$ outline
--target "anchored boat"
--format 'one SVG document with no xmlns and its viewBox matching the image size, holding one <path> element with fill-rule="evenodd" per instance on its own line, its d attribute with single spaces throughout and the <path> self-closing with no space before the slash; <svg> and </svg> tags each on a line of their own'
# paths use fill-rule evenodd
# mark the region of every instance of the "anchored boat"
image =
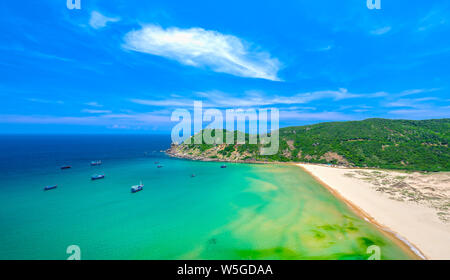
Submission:
<svg viewBox="0 0 450 280">
<path fill-rule="evenodd" d="M 102 161 L 100 160 L 96 160 L 98 161 L 91 161 L 90 165 L 91 163 L 91 166 L 97 166 L 102 164 Z"/>
<path fill-rule="evenodd" d="M 142 190 L 143 190 L 144 185 L 142 183 L 141 181 L 139 185 L 132 186 L 131 188 L 131 192 L 134 193 L 138 192 Z"/>
<path fill-rule="evenodd" d="M 56 189 L 57 187 L 57 185 L 53 185 L 55 186 L 46 186 L 44 189 L 44 191 L 53 190 L 51 189 Z"/>
<path fill-rule="evenodd" d="M 221 165 L 221 168 L 227 168 L 227 166 L 225 165 Z"/>
<path fill-rule="evenodd" d="M 101 174 L 103 175 L 95 175 L 91 177 L 91 180 L 96 180 L 105 178 L 105 175 Z"/>
</svg>

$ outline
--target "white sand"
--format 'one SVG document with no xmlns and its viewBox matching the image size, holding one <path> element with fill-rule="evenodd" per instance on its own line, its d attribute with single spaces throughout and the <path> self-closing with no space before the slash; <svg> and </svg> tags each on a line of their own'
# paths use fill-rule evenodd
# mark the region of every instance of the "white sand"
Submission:
<svg viewBox="0 0 450 280">
<path fill-rule="evenodd" d="M 416 203 L 393 200 L 386 194 L 376 191 L 376 186 L 371 182 L 346 176 L 344 174 L 356 169 L 340 168 L 309 164 L 297 164 L 319 179 L 337 193 L 349 202 L 367 214 L 379 224 L 393 232 L 400 238 L 414 247 L 419 249 L 418 255 L 424 254 L 427 259 L 450 259 L 450 223 L 447 223 L 438 218 L 436 209 Z M 448 183 L 444 182 L 444 187 L 448 187 Z"/>
</svg>

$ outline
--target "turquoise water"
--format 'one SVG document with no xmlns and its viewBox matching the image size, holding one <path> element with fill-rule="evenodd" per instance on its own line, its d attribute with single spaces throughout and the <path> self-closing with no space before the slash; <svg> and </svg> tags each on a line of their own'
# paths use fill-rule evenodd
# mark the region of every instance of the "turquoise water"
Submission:
<svg viewBox="0 0 450 280">
<path fill-rule="evenodd" d="M 33 172 L 21 174 L 11 171 L 0 177 L 0 259 L 67 259 L 66 248 L 70 245 L 79 245 L 82 259 L 368 259 L 367 246 L 378 245 L 381 249 L 381 257 L 385 259 L 406 259 L 411 257 L 373 226 L 357 216 L 306 173 L 296 166 L 237 164 L 228 164 L 226 169 L 220 169 L 220 163 L 191 161 L 168 158 L 161 153 L 152 152 L 151 157 L 139 155 L 111 158 L 98 167 L 90 167 L 88 162 L 77 164 L 72 169 L 64 170 L 34 167 Z M 131 185 L 137 184 L 141 179 L 145 185 L 144 190 L 134 194 L 130 193 Z M 90 181 L 90 176 L 95 173 L 105 173 L 105 180 Z M 58 189 L 45 192 L 41 189 L 47 184 L 58 184 Z M 154 161 L 159 161 L 165 167 L 157 169 Z"/>
</svg>

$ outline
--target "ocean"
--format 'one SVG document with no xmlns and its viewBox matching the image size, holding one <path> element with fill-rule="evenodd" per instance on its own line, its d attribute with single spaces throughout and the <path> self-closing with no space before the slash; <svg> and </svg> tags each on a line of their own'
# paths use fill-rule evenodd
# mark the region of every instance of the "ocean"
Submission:
<svg viewBox="0 0 450 280">
<path fill-rule="evenodd" d="M 381 259 L 410 259 L 411 255 L 373 225 L 358 216 L 347 206 L 300 168 L 291 165 L 227 163 L 227 168 L 220 168 L 221 162 L 200 162 L 170 158 L 160 151 L 170 147 L 170 136 L 152 135 L 1 135 L 0 141 L 0 259 L 50 259 L 63 260 L 71 256 L 66 251 L 70 245 L 79 246 L 82 259 L 340 259 L 367 259 L 374 253 L 367 249 L 378 245 Z M 141 181 L 145 186 L 142 192 L 131 193 L 130 188 Z M 94 181 L 89 180 L 93 174 L 105 174 L 105 179 Z M 103 160 L 101 166 L 89 166 L 92 160 Z M 58 185 L 58 189 L 43 191 L 46 185 Z M 62 165 L 71 165 L 72 169 L 60 170 Z M 158 168 L 156 162 L 164 167 Z"/>
</svg>

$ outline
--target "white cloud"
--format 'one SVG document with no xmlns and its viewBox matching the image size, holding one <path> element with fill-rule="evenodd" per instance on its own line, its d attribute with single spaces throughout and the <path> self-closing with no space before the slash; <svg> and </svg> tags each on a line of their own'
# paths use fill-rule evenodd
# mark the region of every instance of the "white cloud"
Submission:
<svg viewBox="0 0 450 280">
<path fill-rule="evenodd" d="M 394 110 L 387 113 L 391 114 L 396 115 L 406 119 L 416 119 L 437 118 L 449 118 L 450 116 L 450 112 L 447 107 L 436 107 L 438 108 L 422 109 L 408 109 Z"/>
<path fill-rule="evenodd" d="M 109 110 L 98 110 L 88 109 L 84 109 L 81 111 L 85 113 L 96 114 L 104 114 L 111 113 L 111 111 Z"/>
<path fill-rule="evenodd" d="M 448 25 L 449 21 L 448 16 L 448 8 L 444 7 L 435 7 L 435 8 L 429 11 L 426 16 L 419 20 L 418 24 L 419 24 L 417 31 L 422 32 L 426 31 L 431 30 L 440 26 Z"/>
<path fill-rule="evenodd" d="M 354 98 L 374 98 L 386 96 L 388 94 L 384 92 L 379 92 L 364 94 L 349 93 L 347 89 L 340 89 L 338 90 L 330 90 L 301 93 L 290 96 L 269 96 L 257 91 L 247 91 L 242 95 L 237 97 L 218 91 L 198 92 L 196 98 L 188 99 L 183 99 L 175 98 L 159 100 L 154 100 L 132 99 L 131 102 L 144 105 L 155 106 L 188 107 L 193 106 L 194 100 L 203 100 L 203 107 L 229 108 L 237 107 L 250 107 L 276 105 L 283 105 L 306 104 L 310 102 L 322 99 L 330 99 L 335 101 Z"/>
<path fill-rule="evenodd" d="M 94 102 L 88 102 L 84 104 L 90 106 L 95 107 L 103 107 L 103 105 L 98 103 L 99 102 L 92 101 Z"/>
<path fill-rule="evenodd" d="M 318 52 L 322 52 L 331 51 L 329 50 L 333 49 L 334 46 L 332 45 L 328 45 L 317 49 Z"/>
<path fill-rule="evenodd" d="M 148 25 L 139 30 L 130 32 L 126 34 L 124 48 L 135 51 L 160 56 L 178 61 L 183 64 L 198 67 L 207 67 L 216 72 L 221 72 L 243 77 L 259 78 L 276 81 L 281 80 L 276 76 L 280 66 L 279 61 L 265 52 L 251 50 L 249 44 L 234 36 L 222 34 L 216 31 L 212 31 L 199 28 L 180 29 L 175 27 L 164 29 L 158 26 L 152 25 Z"/>
<path fill-rule="evenodd" d="M 120 21 L 120 18 L 116 17 L 113 17 L 115 18 L 105 16 L 100 13 L 96 11 L 92 11 L 89 23 L 90 26 L 95 29 L 99 29 L 105 27 L 110 22 L 116 22 Z"/>
<path fill-rule="evenodd" d="M 79 125 L 99 125 L 103 126 L 124 125 L 135 125 L 149 126 L 157 124 L 155 123 L 170 124 L 170 115 L 163 115 L 152 112 L 149 113 L 121 114 L 109 114 L 89 116 L 63 116 L 41 115 L 14 115 L 10 114 L 4 115 L 0 115 L 0 123 L 8 123 L 45 124 L 56 124 Z"/>
<path fill-rule="evenodd" d="M 251 94 L 244 97 L 232 98 L 226 96 L 226 95 L 215 92 L 210 92 L 206 95 L 212 100 L 216 102 L 220 102 L 219 104 L 223 106 L 236 106 L 237 104 L 240 106 L 253 106 L 276 105 L 274 104 L 282 105 L 305 104 L 316 100 L 330 98 L 328 99 L 338 100 L 361 97 L 359 96 L 361 95 L 350 93 L 346 89 L 339 89 L 338 91 L 332 90 L 320 91 L 301 93 L 295 95 L 289 96 L 282 96 L 268 97 L 255 92 Z"/>
<path fill-rule="evenodd" d="M 412 89 L 403 91 L 397 95 L 400 96 L 405 96 L 417 94 L 423 93 L 427 93 L 437 91 L 441 89 L 437 88 L 431 88 L 429 89 Z"/>
<path fill-rule="evenodd" d="M 179 107 L 192 106 L 194 100 L 180 99 L 174 99 L 156 100 L 136 99 L 131 99 L 130 101 L 137 104 L 152 106 L 158 106 L 163 107 L 167 106 L 172 107 Z"/>
<path fill-rule="evenodd" d="M 423 98 L 407 99 L 399 99 L 392 102 L 387 103 L 384 107 L 399 107 L 420 108 L 424 109 L 425 108 L 430 108 L 432 104 L 429 104 L 429 101 L 436 101 L 440 99 L 436 97 L 421 97 Z"/>
<path fill-rule="evenodd" d="M 373 35 L 382 35 L 387 33 L 392 30 L 391 26 L 387 26 L 385 27 L 379 28 L 371 31 L 369 32 Z"/>
<path fill-rule="evenodd" d="M 304 121 L 306 120 L 311 121 L 330 121 L 328 120 L 339 121 L 352 120 L 355 118 L 354 117 L 340 113 L 341 112 L 325 112 L 309 113 L 290 111 L 280 111 L 280 119 L 286 120 L 290 120 L 295 121 L 293 120 Z"/>
<path fill-rule="evenodd" d="M 56 55 L 39 52 L 33 51 L 27 51 L 26 54 L 32 56 L 39 58 L 57 60 L 65 62 L 74 62 L 74 60 L 69 58 L 58 56 Z"/>
<path fill-rule="evenodd" d="M 64 104 L 64 102 L 60 100 L 54 101 L 55 100 L 50 100 L 35 98 L 28 98 L 27 100 L 31 102 L 41 103 L 50 104 Z"/>
</svg>

